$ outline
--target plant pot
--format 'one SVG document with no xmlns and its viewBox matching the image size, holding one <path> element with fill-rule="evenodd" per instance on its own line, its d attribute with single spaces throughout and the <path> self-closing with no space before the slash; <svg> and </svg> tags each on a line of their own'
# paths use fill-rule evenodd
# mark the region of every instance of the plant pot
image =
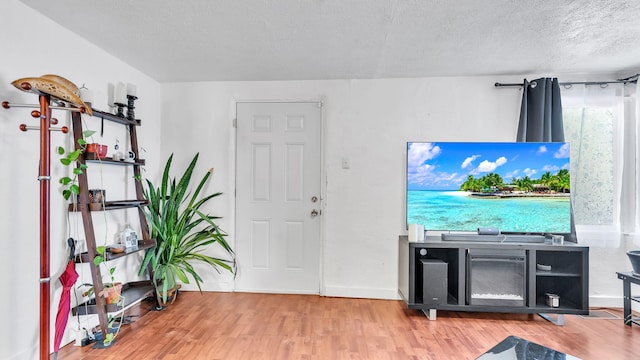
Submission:
<svg viewBox="0 0 640 360">
<path fill-rule="evenodd" d="M 640 250 L 631 250 L 627 252 L 627 254 L 631 263 L 634 275 L 640 276 Z"/>
<path fill-rule="evenodd" d="M 114 285 L 112 285 L 104 287 L 102 291 L 98 294 L 103 297 L 104 297 L 107 304 L 117 304 L 120 299 L 122 288 L 122 283 L 117 283 Z"/>
<path fill-rule="evenodd" d="M 96 143 L 89 143 L 91 144 L 87 144 L 86 152 L 94 153 L 96 158 L 100 159 L 104 159 L 105 158 L 107 154 L 108 147 L 109 146 Z"/>
<path fill-rule="evenodd" d="M 89 198 L 89 202 L 92 203 L 97 203 L 101 204 L 104 201 L 106 201 L 106 190 L 104 189 L 90 189 L 88 190 Z"/>
<path fill-rule="evenodd" d="M 164 306 L 175 301 L 179 292 L 180 287 L 181 289 L 181 284 L 176 283 L 173 287 L 168 289 L 167 292 L 166 302 L 163 301 L 162 287 L 160 286 L 157 290 L 157 295 L 158 299 L 162 306 Z"/>
</svg>

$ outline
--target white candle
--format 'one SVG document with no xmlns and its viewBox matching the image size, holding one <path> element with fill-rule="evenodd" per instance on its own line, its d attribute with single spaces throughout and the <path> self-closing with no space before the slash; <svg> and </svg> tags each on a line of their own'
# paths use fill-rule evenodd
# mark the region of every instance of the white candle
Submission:
<svg viewBox="0 0 640 360">
<path fill-rule="evenodd" d="M 120 82 L 119 81 L 116 87 L 115 99 L 115 103 L 125 104 L 127 103 L 126 94 L 126 87 L 124 83 Z"/>
<path fill-rule="evenodd" d="M 136 92 L 137 90 L 136 85 L 131 83 L 127 83 L 127 95 L 132 96 L 136 96 Z"/>
<path fill-rule="evenodd" d="M 93 92 L 85 87 L 83 87 L 79 89 L 80 95 L 80 97 L 83 102 L 87 103 L 87 105 L 91 106 L 90 104 L 92 103 L 93 99 Z"/>
<path fill-rule="evenodd" d="M 114 107 L 115 87 L 113 83 L 108 83 L 107 96 L 108 97 L 107 101 L 107 105 L 110 107 Z"/>
</svg>

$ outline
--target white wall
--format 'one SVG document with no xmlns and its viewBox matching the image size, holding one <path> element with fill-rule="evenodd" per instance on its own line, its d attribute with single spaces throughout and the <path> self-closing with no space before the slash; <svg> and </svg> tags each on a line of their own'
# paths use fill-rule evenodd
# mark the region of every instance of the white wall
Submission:
<svg viewBox="0 0 640 360">
<path fill-rule="evenodd" d="M 38 125 L 38 121 L 29 116 L 30 109 L 13 108 L 8 110 L 0 109 L 0 163 L 3 169 L 0 178 L 0 228 L 3 235 L 0 256 L 0 285 L 5 289 L 0 314 L 3 324 L 0 328 L 0 359 L 30 359 L 38 358 L 39 324 L 39 185 L 37 180 L 39 155 L 39 139 L 37 131 L 19 132 L 18 124 Z M 139 131 L 139 141 L 147 150 L 148 168 L 157 169 L 159 158 L 160 85 L 156 82 L 81 38 L 73 34 L 16 0 L 5 0 L 0 3 L 0 35 L 2 42 L 0 61 L 0 100 L 16 103 L 37 103 L 37 96 L 21 92 L 9 84 L 15 79 L 52 73 L 66 77 L 80 86 L 84 83 L 95 92 L 97 108 L 105 109 L 107 83 L 121 81 L 136 83 L 138 88 L 137 116 L 143 120 L 143 126 Z M 65 220 L 66 212 L 57 181 L 68 169 L 59 165 L 58 157 L 55 153 L 52 157 L 51 216 L 51 324 L 53 328 L 61 289 L 57 279 L 66 263 L 66 240 L 69 235 Z M 120 181 L 126 176 L 121 172 L 116 174 L 105 168 L 103 175 L 107 195 L 127 192 L 132 189 L 110 188 L 108 183 L 114 179 Z M 104 139 L 96 136 L 96 140 L 112 146 L 117 135 L 123 141 L 123 128 L 113 129 L 107 128 Z M 108 214 L 109 239 L 125 219 L 123 214 Z M 53 147 L 66 144 L 70 137 L 54 131 L 51 138 Z M 71 237 L 84 238 L 81 222 L 78 227 L 72 226 Z M 88 128 L 99 130 L 98 120 L 85 117 Z M 69 120 L 64 112 L 54 111 L 54 117 L 58 117 L 62 124 Z M 91 282 L 89 273 L 81 271 L 85 282 Z M 76 319 L 69 319 L 69 328 L 77 327 Z M 100 178 L 93 177 L 89 180 L 95 185 L 100 185 Z M 118 265 L 118 272 L 124 272 L 129 264 Z M 105 225 L 102 218 L 95 218 L 94 223 Z M 53 347 L 53 329 L 51 342 Z"/>
<path fill-rule="evenodd" d="M 397 295 L 397 239 L 399 234 L 406 234 L 404 215 L 405 162 L 406 140 L 448 140 L 511 141 L 515 139 L 520 93 L 517 88 L 494 88 L 495 77 L 451 78 L 269 82 L 223 82 L 167 84 L 163 86 L 163 152 L 178 148 L 185 159 L 197 151 L 201 152 L 201 159 L 216 167 L 215 189 L 228 195 L 216 206 L 216 213 L 225 216 L 223 228 L 229 231 L 233 242 L 234 210 L 234 189 L 235 135 L 231 120 L 235 117 L 235 102 L 247 100 L 322 100 L 324 104 L 324 155 L 326 179 L 325 205 L 322 216 L 324 236 L 323 249 L 323 294 L 331 296 L 346 296 L 396 299 Z M 341 169 L 341 161 L 344 156 L 350 160 L 351 169 Z M 216 286 L 213 282 L 208 287 L 215 290 Z"/>
</svg>

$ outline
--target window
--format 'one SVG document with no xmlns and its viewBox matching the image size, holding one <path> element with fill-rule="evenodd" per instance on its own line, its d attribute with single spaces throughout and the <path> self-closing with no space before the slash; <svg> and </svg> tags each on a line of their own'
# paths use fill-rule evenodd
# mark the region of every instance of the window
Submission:
<svg viewBox="0 0 640 360">
<path fill-rule="evenodd" d="M 563 112 L 565 139 L 571 144 L 571 181 L 573 213 L 579 242 L 591 245 L 618 246 L 621 236 L 637 236 L 638 228 L 636 212 L 638 205 L 636 186 L 638 179 L 636 172 L 637 163 L 636 146 L 637 137 L 635 123 L 636 113 L 635 84 L 611 84 L 606 87 L 595 85 L 584 86 L 578 85 L 562 89 Z"/>
<path fill-rule="evenodd" d="M 571 146 L 572 169 L 571 167 L 574 216 L 575 224 L 595 226 L 615 224 L 614 179 L 614 129 L 615 116 L 609 108 L 572 108 L 563 110 L 565 137 Z"/>
</svg>

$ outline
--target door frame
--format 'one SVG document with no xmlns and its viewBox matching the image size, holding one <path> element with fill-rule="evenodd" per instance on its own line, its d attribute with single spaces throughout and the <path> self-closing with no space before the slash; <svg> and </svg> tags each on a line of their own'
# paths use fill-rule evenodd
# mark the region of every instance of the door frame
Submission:
<svg viewBox="0 0 640 360">
<path fill-rule="evenodd" d="M 237 125 L 237 104 L 246 103 L 316 103 L 320 108 L 320 182 L 320 214 L 319 219 L 320 223 L 319 246 L 319 266 L 318 270 L 319 282 L 319 295 L 323 297 L 325 293 L 324 272 L 324 254 L 325 224 L 324 219 L 326 212 L 326 185 L 325 146 L 326 133 L 325 120 L 325 113 L 326 99 L 311 99 L 309 100 L 302 99 L 298 100 L 232 100 L 233 138 L 233 182 L 233 188 L 234 192 L 233 197 L 233 240 L 234 248 L 238 240 L 235 236 L 238 224 L 237 217 L 237 196 L 236 198 L 237 186 L 238 136 Z M 234 277 L 233 284 L 233 290 L 236 291 L 236 281 Z"/>
</svg>

